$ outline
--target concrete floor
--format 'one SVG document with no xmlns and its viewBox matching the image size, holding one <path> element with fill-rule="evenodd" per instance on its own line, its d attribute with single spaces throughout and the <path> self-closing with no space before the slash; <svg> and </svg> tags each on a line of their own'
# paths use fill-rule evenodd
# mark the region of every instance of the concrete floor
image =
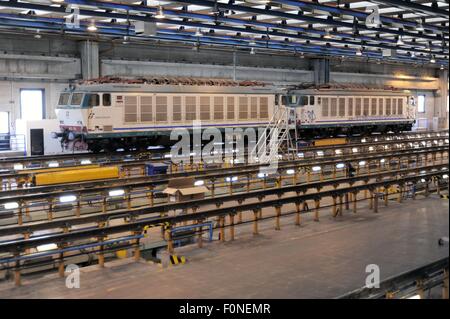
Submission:
<svg viewBox="0 0 450 319">
<path fill-rule="evenodd" d="M 260 224 L 260 235 L 252 236 L 251 224 L 239 227 L 235 241 L 223 243 L 215 241 L 198 250 L 195 244 L 175 251 L 189 258 L 187 264 L 163 269 L 150 262 L 133 262 L 130 258 L 106 263 L 105 270 L 92 265 L 81 269 L 81 289 L 69 289 L 65 287 L 65 280 L 57 277 L 55 273 L 44 276 L 23 278 L 23 287 L 14 287 L 12 282 L 0 282 L 0 298 L 332 298 L 363 286 L 366 278 L 365 267 L 369 264 L 378 264 L 381 272 L 381 280 L 450 255 L 448 246 L 442 247 L 437 246 L 438 237 L 449 236 L 449 224 L 448 201 L 433 195 L 426 199 L 420 196 L 415 201 L 407 200 L 400 204 L 391 200 L 388 209 L 380 204 L 380 211 L 377 215 L 361 205 L 357 215 L 347 210 L 342 217 L 332 218 L 324 211 L 319 222 L 313 222 L 310 214 L 304 215 L 302 227 L 294 226 L 294 216 L 282 218 L 282 231 L 274 231 L 274 220 L 269 220 Z"/>
</svg>

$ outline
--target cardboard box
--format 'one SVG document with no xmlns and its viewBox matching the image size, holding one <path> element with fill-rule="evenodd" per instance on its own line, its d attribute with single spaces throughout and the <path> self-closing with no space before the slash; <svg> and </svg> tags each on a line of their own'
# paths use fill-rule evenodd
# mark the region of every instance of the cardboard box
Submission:
<svg viewBox="0 0 450 319">
<path fill-rule="evenodd" d="M 192 177 L 187 177 L 185 178 L 176 178 L 169 180 L 168 187 L 162 191 L 163 193 L 169 195 L 169 202 L 181 202 L 200 199 L 204 198 L 205 194 L 208 190 L 208 188 L 204 186 L 194 186 L 195 179 Z"/>
</svg>

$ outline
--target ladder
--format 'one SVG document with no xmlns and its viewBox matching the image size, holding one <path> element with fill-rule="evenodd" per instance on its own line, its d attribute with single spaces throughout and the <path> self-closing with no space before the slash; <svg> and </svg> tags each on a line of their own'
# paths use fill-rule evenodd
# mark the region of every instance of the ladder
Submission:
<svg viewBox="0 0 450 319">
<path fill-rule="evenodd" d="M 269 123 L 259 137 L 255 146 L 250 152 L 248 161 L 251 163 L 259 162 L 261 164 L 270 164 L 278 161 L 280 153 L 283 154 L 294 152 L 297 154 L 297 144 L 292 141 L 289 124 L 289 115 L 292 108 L 281 106 L 275 106 L 275 111 Z M 295 126 L 295 139 L 296 137 L 296 123 Z"/>
</svg>

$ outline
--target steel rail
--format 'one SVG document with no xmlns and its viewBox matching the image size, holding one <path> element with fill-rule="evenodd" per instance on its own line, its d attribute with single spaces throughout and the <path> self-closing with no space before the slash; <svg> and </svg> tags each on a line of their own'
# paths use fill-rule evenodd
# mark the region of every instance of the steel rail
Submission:
<svg viewBox="0 0 450 319">
<path fill-rule="evenodd" d="M 362 142 L 328 146 L 308 147 L 299 148 L 299 153 L 308 153 L 322 151 L 324 152 L 332 150 L 340 149 L 344 150 L 354 148 L 366 147 L 384 145 L 398 144 L 422 142 L 426 142 L 436 140 L 444 140 L 446 143 L 448 139 L 448 135 L 440 136 L 432 136 L 423 138 L 421 135 L 417 135 L 421 137 L 414 138 L 396 139 L 372 142 Z M 148 162 L 171 161 L 171 158 L 151 158 L 153 157 L 146 158 L 141 156 L 137 158 L 124 158 L 110 160 L 106 158 L 102 161 L 95 162 L 91 162 L 90 165 L 94 164 L 107 165 L 116 165 L 120 164 L 123 166 L 132 166 L 137 163 Z M 31 174 L 35 171 L 49 168 L 47 167 L 37 167 L 18 171 L 13 173 L 6 173 L 0 174 L 0 179 L 14 178 L 16 176 Z M 25 159 L 23 163 L 28 162 L 32 163 L 34 160 Z M 17 161 L 11 161 L 7 159 L 5 161 L 17 164 Z M 226 159 L 227 154 L 223 154 L 221 159 Z M 80 156 L 84 159 L 90 159 L 86 156 Z M 181 157 L 176 160 L 185 160 Z M 66 166 L 60 166 L 57 168 L 62 168 Z M 71 162 L 69 167 L 74 165 Z M 100 156 L 105 158 L 106 155 Z M 56 155 L 53 159 L 54 162 L 55 160 Z M 189 159 L 193 159 L 192 155 Z M 244 159 L 245 157 L 247 154 L 244 154 Z M 420 141 L 416 140 L 420 138 Z M 143 153 L 142 155 L 148 153 Z"/>
<path fill-rule="evenodd" d="M 89 238 L 103 238 L 109 235 L 133 231 L 136 232 L 142 232 L 145 226 L 154 225 L 170 225 L 186 221 L 195 221 L 215 217 L 222 216 L 269 207 L 280 207 L 283 205 L 291 203 L 300 203 L 307 200 L 316 199 L 333 196 L 338 196 L 338 194 L 353 193 L 365 190 L 372 190 L 378 187 L 385 187 L 396 184 L 404 184 L 408 182 L 415 182 L 421 179 L 429 180 L 434 177 L 448 174 L 448 167 L 445 165 L 445 171 L 439 170 L 434 172 L 424 173 L 420 173 L 413 176 L 404 176 L 399 178 L 374 182 L 355 186 L 323 191 L 318 186 L 319 192 L 312 194 L 300 194 L 303 185 L 297 187 L 296 190 L 290 190 L 298 192 L 298 196 L 294 196 L 263 201 L 256 203 L 244 204 L 231 208 L 219 208 L 190 214 L 174 216 L 166 216 L 143 220 L 134 221 L 124 224 L 84 230 L 77 230 L 66 233 L 62 233 L 50 235 L 44 235 L 27 239 L 18 239 L 0 243 L 0 252 L 6 252 L 19 253 L 27 248 L 32 248 L 41 245 L 53 243 L 60 244 L 67 243 L 71 241 Z M 199 201 L 192 201 L 190 202 L 178 203 L 167 205 L 166 210 L 169 206 L 172 209 L 196 206 Z M 280 189 L 278 191 L 290 192 L 288 190 Z M 266 190 L 261 192 L 262 194 L 270 192 Z M 152 207 L 147 210 L 153 210 L 156 208 Z"/>
<path fill-rule="evenodd" d="M 256 204 L 242 204 L 242 202 L 248 199 L 257 198 L 261 200 L 265 197 L 276 195 L 282 200 L 281 196 L 286 193 L 295 192 L 298 198 L 309 199 L 320 197 L 324 194 L 331 194 L 328 192 L 333 192 L 333 194 L 341 194 L 361 190 L 373 188 L 379 186 L 386 186 L 397 183 L 400 183 L 406 178 L 405 182 L 411 180 L 419 180 L 432 176 L 448 174 L 448 163 L 437 165 L 431 165 L 399 170 L 395 172 L 398 178 L 386 180 L 378 180 L 381 178 L 392 176 L 393 172 L 386 172 L 371 174 L 367 174 L 353 177 L 337 178 L 332 180 L 313 182 L 306 184 L 302 184 L 285 186 L 221 196 L 200 199 L 191 201 L 161 204 L 143 208 L 127 209 L 116 210 L 111 212 L 91 214 L 87 216 L 65 218 L 51 221 L 15 226 L 0 227 L 0 236 L 5 236 L 28 233 L 29 234 L 39 231 L 60 228 L 69 228 L 74 225 L 94 223 L 102 223 L 115 218 L 128 218 L 133 219 L 141 215 L 158 214 L 167 213 L 178 209 L 193 208 L 198 208 L 202 206 L 211 205 L 219 206 L 226 202 L 240 202 L 239 206 L 231 208 L 225 208 L 228 212 L 232 211 L 241 210 L 249 205 L 261 205 L 262 201 Z M 337 188 L 338 185 L 347 184 L 352 185 L 363 180 L 365 185 L 350 186 L 349 188 Z M 333 186 L 335 190 L 322 192 L 321 189 L 328 186 Z M 315 189 L 319 191 L 314 194 L 305 194 L 309 189 Z M 415 172 L 419 173 L 413 176 L 400 176 Z M 371 179 L 377 179 L 377 182 L 368 184 Z M 430 169 L 432 172 L 425 172 Z M 0 252 L 2 247 L 0 243 Z M 264 205 L 267 207 L 272 205 Z"/>
<path fill-rule="evenodd" d="M 171 178 L 188 177 L 200 177 L 207 180 L 213 180 L 231 176 L 232 175 L 242 175 L 253 174 L 259 171 L 261 165 L 255 164 L 234 168 L 220 168 L 201 171 L 184 172 L 180 172 L 168 175 L 160 175 L 155 178 L 143 178 L 141 177 L 126 179 L 124 183 L 111 185 L 111 181 L 106 181 L 107 185 L 101 185 L 93 187 L 88 187 L 72 189 L 67 189 L 67 185 L 80 185 L 80 183 L 61 185 L 51 188 L 53 192 L 37 193 L 34 192 L 42 189 L 38 188 L 30 188 L 30 194 L 25 187 L 25 193 L 18 190 L 0 192 L 6 196 L 0 197 L 0 204 L 13 201 L 27 201 L 47 198 L 56 194 L 60 196 L 77 193 L 78 195 L 82 195 L 92 193 L 97 193 L 108 190 L 114 187 L 129 188 L 135 188 L 153 186 L 166 185 Z M 414 155 L 415 156 L 448 152 L 448 146 L 437 146 L 432 149 L 427 148 L 421 149 L 412 149 L 391 151 L 391 155 L 384 153 L 377 153 L 370 156 L 366 154 L 348 158 L 337 158 L 332 160 L 324 159 L 308 163 L 301 160 L 280 163 L 280 168 L 287 169 L 303 169 L 314 166 L 327 166 L 342 163 L 346 164 L 361 160 L 372 161 L 385 158 L 392 159 Z M 93 183 L 86 182 L 88 185 Z"/>
<path fill-rule="evenodd" d="M 89 187 L 89 189 L 94 190 L 94 187 L 101 187 L 101 185 L 107 183 L 109 187 L 126 185 L 130 183 L 134 185 L 137 183 L 154 181 L 159 179 L 166 180 L 170 178 L 187 177 L 199 177 L 211 173 L 216 173 L 225 172 L 231 174 L 236 174 L 251 169 L 255 170 L 260 168 L 263 164 L 248 164 L 243 166 L 212 168 L 207 168 L 200 170 L 196 170 L 180 172 L 174 172 L 162 175 L 125 177 L 125 178 L 90 181 L 44 186 L 38 186 L 14 189 L 12 190 L 4 190 L 0 192 L 0 204 L 3 197 L 12 198 L 12 196 L 35 193 L 48 193 L 56 191 L 60 192 L 61 188 L 65 191 L 77 191 L 83 189 L 78 187 Z M 398 155 L 407 156 L 411 153 L 422 155 L 424 150 L 433 153 L 438 153 L 442 150 L 443 153 L 449 149 L 444 146 L 426 146 L 426 147 L 402 149 L 393 151 L 394 150 L 371 151 L 371 153 L 366 155 L 359 154 L 343 155 L 336 155 L 331 161 L 328 157 L 312 158 L 308 158 L 293 160 L 279 162 L 279 166 L 285 169 L 295 167 L 311 164 L 324 165 L 330 165 L 339 161 L 339 163 L 346 163 L 353 161 L 368 159 L 372 160 L 382 156 L 394 158 Z M 0 175 L 0 178 L 11 178 L 16 175 Z M 71 188 L 71 186 L 76 186 L 76 188 Z"/>
</svg>

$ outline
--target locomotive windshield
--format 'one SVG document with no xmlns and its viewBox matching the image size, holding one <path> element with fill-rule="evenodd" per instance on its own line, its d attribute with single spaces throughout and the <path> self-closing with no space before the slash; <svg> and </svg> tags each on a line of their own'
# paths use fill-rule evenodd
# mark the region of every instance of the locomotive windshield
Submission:
<svg viewBox="0 0 450 319">
<path fill-rule="evenodd" d="M 287 96 L 283 96 L 283 101 L 285 105 L 292 107 L 304 106 L 309 104 L 309 96 L 299 95 L 285 95 Z M 312 95 L 311 99 L 312 97 L 312 102 L 314 101 L 314 97 Z"/>
</svg>

